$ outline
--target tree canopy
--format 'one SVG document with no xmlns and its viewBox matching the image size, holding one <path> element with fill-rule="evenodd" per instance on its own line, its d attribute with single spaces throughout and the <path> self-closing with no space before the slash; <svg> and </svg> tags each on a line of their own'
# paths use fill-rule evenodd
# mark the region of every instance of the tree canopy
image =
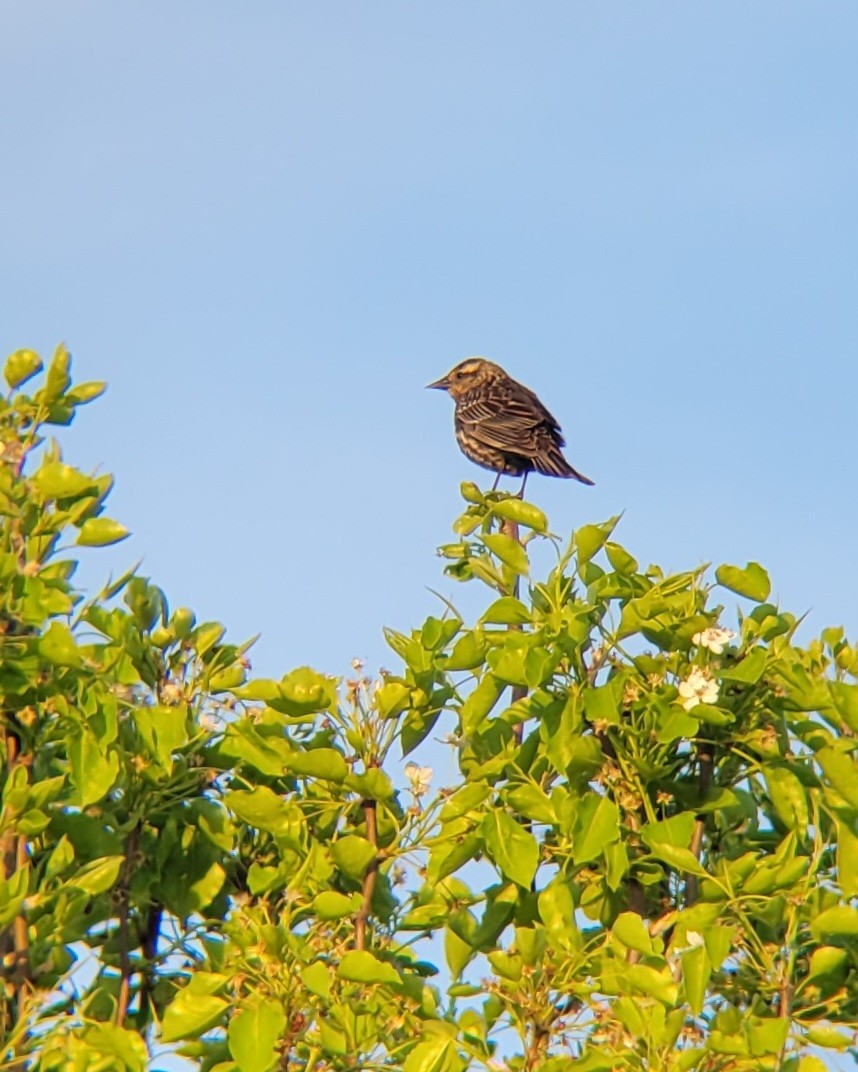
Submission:
<svg viewBox="0 0 858 1072">
<path fill-rule="evenodd" d="M 60 346 L 46 368 L 33 351 L 17 351 L 4 364 L 8 393 L 0 402 L 0 697 L 5 752 L 0 819 L 0 937 L 4 983 L 0 1004 L 3 1069 L 144 1072 L 174 1049 L 199 1069 L 221 1072 L 538 1070 L 544 1072 L 822 1070 L 825 1052 L 848 1050 L 858 1023 L 858 682 L 858 651 L 837 627 L 802 645 L 795 616 L 770 601 L 770 579 L 758 563 L 672 573 L 639 563 L 615 538 L 616 518 L 557 539 L 537 505 L 467 483 L 453 541 L 440 547 L 448 576 L 484 589 L 484 610 L 466 622 L 451 602 L 410 632 L 386 631 L 396 663 L 373 680 L 359 663 L 343 681 L 302 666 L 273 681 L 251 678 L 246 645 L 230 643 L 219 622 L 201 622 L 134 570 L 92 595 L 75 587 L 76 548 L 106 546 L 128 535 L 104 510 L 113 479 L 76 470 L 47 435 L 103 392 L 103 383 L 72 383 L 68 351 Z M 428 736 L 447 735 L 457 774 L 443 785 L 423 761 Z"/>
</svg>

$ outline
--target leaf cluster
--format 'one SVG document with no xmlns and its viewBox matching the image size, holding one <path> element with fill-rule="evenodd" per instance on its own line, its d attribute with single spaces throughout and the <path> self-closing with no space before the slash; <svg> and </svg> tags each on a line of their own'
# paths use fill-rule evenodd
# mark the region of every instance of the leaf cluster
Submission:
<svg viewBox="0 0 858 1072">
<path fill-rule="evenodd" d="M 802 646 L 796 618 L 771 601 L 768 575 L 757 563 L 672 573 L 641 564 L 614 539 L 617 520 L 582 526 L 564 545 L 535 505 L 466 483 L 454 541 L 440 548 L 448 577 L 487 588 L 484 612 L 470 624 L 450 605 L 411 632 L 386 631 L 398 667 L 372 681 L 359 663 L 344 681 L 301 667 L 276 680 L 251 678 L 247 644 L 231 644 L 219 622 L 200 622 L 134 569 L 89 597 L 74 584 L 77 549 L 116 543 L 128 532 L 103 512 L 112 479 L 72 468 L 46 433 L 103 391 L 103 384 L 72 385 L 68 352 L 61 346 L 47 366 L 30 350 L 11 355 L 3 371 L 10 391 L 0 402 L 0 708 L 5 751 L 0 790 L 1 1067 L 142 1071 L 163 1047 L 176 1049 L 196 1068 L 226 1072 L 400 1070 L 405 1072 L 681 1070 L 820 1069 L 814 1048 L 848 1049 L 858 1022 L 858 745 L 858 652 L 837 628 Z M 428 767 L 400 763 L 443 732 L 456 760 L 452 783 L 438 787 Z"/>
</svg>

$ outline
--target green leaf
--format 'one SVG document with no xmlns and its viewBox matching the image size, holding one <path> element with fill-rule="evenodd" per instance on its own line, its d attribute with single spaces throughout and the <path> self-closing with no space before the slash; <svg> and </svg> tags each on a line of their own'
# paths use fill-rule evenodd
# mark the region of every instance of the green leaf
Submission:
<svg viewBox="0 0 858 1072">
<path fill-rule="evenodd" d="M 111 1024 L 90 1022 L 85 1025 L 77 1041 L 83 1045 L 75 1051 L 77 1055 L 86 1055 L 88 1068 L 109 1069 L 113 1072 L 145 1072 L 149 1065 L 146 1044 L 137 1032 Z"/>
<path fill-rule="evenodd" d="M 695 815 L 690 812 L 685 812 L 664 821 L 646 824 L 642 827 L 641 834 L 642 839 L 656 857 L 677 870 L 701 876 L 708 874 L 688 847 L 695 823 Z"/>
<path fill-rule="evenodd" d="M 552 824 L 557 823 L 557 816 L 551 801 L 543 790 L 532 784 L 525 783 L 519 785 L 508 791 L 505 795 L 510 806 L 517 812 L 537 822 Z"/>
<path fill-rule="evenodd" d="M 816 759 L 833 787 L 842 798 L 854 809 L 858 810 L 858 767 L 850 756 L 832 747 L 823 747 L 817 752 Z"/>
<path fill-rule="evenodd" d="M 793 1072 L 829 1072 L 828 1066 L 818 1057 L 811 1055 L 806 1055 L 799 1058 L 797 1067 Z"/>
<path fill-rule="evenodd" d="M 828 939 L 834 937 L 853 937 L 858 936 L 858 909 L 844 905 L 837 905 L 823 911 L 819 915 L 812 919 L 810 925 L 812 934 L 818 939 Z"/>
<path fill-rule="evenodd" d="M 370 841 L 365 838 L 355 835 L 346 835 L 333 842 L 330 846 L 331 855 L 338 868 L 349 877 L 357 881 L 362 879 L 369 865 L 376 855 L 376 850 Z"/>
<path fill-rule="evenodd" d="M 483 536 L 483 541 L 493 555 L 518 574 L 525 575 L 529 572 L 529 563 L 525 549 L 518 541 L 503 533 Z"/>
<path fill-rule="evenodd" d="M 678 998 L 678 986 L 673 980 L 669 970 L 660 971 L 642 964 L 634 964 L 626 967 L 622 979 L 624 985 L 628 985 L 633 993 L 638 993 L 656 1000 L 668 1006 L 674 1005 Z"/>
<path fill-rule="evenodd" d="M 791 1025 L 789 1019 L 785 1017 L 749 1017 L 745 1028 L 752 1056 L 759 1056 L 775 1054 L 780 1052 L 784 1045 Z"/>
<path fill-rule="evenodd" d="M 44 388 L 36 397 L 50 405 L 56 402 L 65 394 L 71 382 L 69 371 L 71 360 L 71 356 L 64 345 L 60 344 L 56 348 L 47 372 Z"/>
<path fill-rule="evenodd" d="M 441 1034 L 420 1042 L 410 1051 L 403 1064 L 403 1072 L 462 1072 L 466 1065 L 459 1055 L 454 1040 Z"/>
<path fill-rule="evenodd" d="M 722 565 L 716 569 L 716 579 L 719 584 L 740 595 L 760 603 L 764 602 L 769 596 L 771 589 L 771 584 L 767 573 L 758 563 L 749 562 L 744 569 L 733 565 Z"/>
<path fill-rule="evenodd" d="M 836 710 L 848 727 L 853 730 L 858 730 L 858 685 L 832 681 L 828 683 L 831 696 Z"/>
<path fill-rule="evenodd" d="M 538 895 L 538 908 L 539 916 L 555 944 L 561 949 L 574 948 L 578 945 L 578 930 L 575 920 L 575 903 L 569 884 L 562 879 L 557 878 Z"/>
<path fill-rule="evenodd" d="M 310 992 L 322 998 L 327 998 L 330 994 L 333 983 L 333 976 L 331 970 L 323 961 L 319 960 L 312 963 L 300 971 L 301 977 Z"/>
<path fill-rule="evenodd" d="M 120 855 L 115 855 L 96 860 L 84 866 L 68 880 L 69 884 L 88 893 L 93 896 L 103 893 L 112 888 L 119 876 L 125 857 Z"/>
<path fill-rule="evenodd" d="M 105 391 L 107 386 L 104 381 L 89 381 L 78 384 L 67 392 L 67 399 L 75 405 L 83 405 L 101 396 Z"/>
<path fill-rule="evenodd" d="M 39 641 L 39 652 L 47 660 L 57 666 L 77 668 L 82 664 L 82 656 L 69 627 L 54 620 Z"/>
<path fill-rule="evenodd" d="M 700 945 L 681 953 L 682 973 L 686 1000 L 696 1016 L 701 1014 L 706 998 L 707 988 L 712 972 L 712 965 L 705 946 Z"/>
<path fill-rule="evenodd" d="M 313 910 L 319 919 L 326 920 L 332 920 L 342 918 L 352 914 L 356 911 L 351 898 L 335 891 L 325 891 L 315 896 L 313 903 Z"/>
<path fill-rule="evenodd" d="M 651 955 L 653 951 L 652 939 L 642 919 L 637 913 L 628 911 L 619 914 L 612 927 L 612 932 L 617 939 L 630 949 L 635 950 L 646 955 Z"/>
<path fill-rule="evenodd" d="M 807 980 L 819 980 L 840 983 L 845 975 L 846 966 L 850 955 L 846 949 L 830 946 L 819 946 L 813 952 L 810 959 L 807 976 Z"/>
<path fill-rule="evenodd" d="M 63 834 L 48 858 L 45 868 L 45 878 L 48 879 L 56 877 L 64 872 L 74 861 L 75 853 L 73 846 L 67 835 Z"/>
<path fill-rule="evenodd" d="M 767 650 L 761 647 L 756 647 L 749 652 L 735 664 L 720 670 L 719 675 L 723 680 L 749 684 L 755 684 L 763 674 L 767 661 Z"/>
<path fill-rule="evenodd" d="M 638 561 L 620 545 L 613 542 L 607 542 L 605 545 L 606 554 L 613 569 L 618 573 L 624 576 L 630 576 L 636 573 L 638 569 Z"/>
<path fill-rule="evenodd" d="M 806 792 L 802 783 L 792 771 L 782 766 L 770 766 L 764 769 L 764 774 L 770 796 L 776 815 L 789 830 L 796 830 L 802 838 L 808 829 L 808 805 Z"/>
<path fill-rule="evenodd" d="M 43 363 L 39 355 L 33 351 L 25 349 L 20 349 L 11 354 L 6 361 L 4 369 L 4 375 L 9 387 L 13 389 L 17 388 L 42 369 Z"/>
<path fill-rule="evenodd" d="M 492 504 L 491 511 L 496 517 L 522 525 L 542 534 L 546 533 L 548 529 L 548 522 L 545 514 L 535 506 L 516 497 L 511 497 Z"/>
<path fill-rule="evenodd" d="M 229 1005 L 225 999 L 212 995 L 202 994 L 194 992 L 193 983 L 179 992 L 167 1009 L 163 1019 L 160 1040 L 165 1043 L 197 1038 L 220 1022 Z"/>
<path fill-rule="evenodd" d="M 584 525 L 575 532 L 574 541 L 577 552 L 579 568 L 590 561 L 605 544 L 616 526 L 620 517 L 616 516 L 601 524 L 592 524 Z"/>
<path fill-rule="evenodd" d="M 465 501 L 476 504 L 482 504 L 486 498 L 476 483 L 469 481 L 460 483 L 460 493 Z"/>
<path fill-rule="evenodd" d="M 852 1045 L 854 1035 L 846 1034 L 832 1026 L 822 1025 L 813 1025 L 805 1029 L 805 1038 L 813 1045 L 829 1049 L 844 1050 Z"/>
<path fill-rule="evenodd" d="M 597 859 L 609 844 L 618 840 L 620 836 L 619 825 L 619 811 L 616 804 L 608 798 L 589 792 L 583 799 L 573 831 L 573 852 L 575 863 L 579 865 Z"/>
<path fill-rule="evenodd" d="M 445 844 L 434 846 L 430 854 L 430 860 L 428 870 L 428 877 L 430 881 L 439 882 L 453 874 L 483 850 L 483 838 L 476 832 L 453 842 L 452 846 Z"/>
<path fill-rule="evenodd" d="M 93 478 L 89 477 L 77 470 L 59 461 L 45 461 L 33 475 L 31 481 L 43 500 L 61 500 L 78 498 L 87 493 L 97 492 Z"/>
<path fill-rule="evenodd" d="M 853 897 L 858 896 L 858 838 L 849 825 L 842 821 L 837 821 L 837 872 L 842 892 L 845 897 Z"/>
<path fill-rule="evenodd" d="M 531 619 L 530 611 L 521 601 L 510 596 L 504 596 L 492 603 L 482 616 L 481 621 L 488 623 L 511 625 L 528 623 Z"/>
<path fill-rule="evenodd" d="M 504 683 L 500 682 L 492 674 L 486 673 L 478 685 L 470 693 L 463 704 L 460 713 L 462 731 L 465 736 L 471 736 L 496 704 L 504 690 Z"/>
<path fill-rule="evenodd" d="M 305 752 L 293 752 L 284 759 L 284 771 L 300 776 L 328 780 L 337 783 L 342 783 L 345 779 L 349 772 L 349 768 L 340 752 L 332 748 L 319 747 Z"/>
<path fill-rule="evenodd" d="M 397 681 L 388 681 L 375 692 L 375 703 L 378 711 L 382 718 L 392 718 L 399 714 L 409 706 L 411 690 L 405 683 Z"/>
<path fill-rule="evenodd" d="M 119 773 L 120 765 L 118 753 L 112 748 L 106 751 L 87 728 L 71 736 L 68 746 L 72 769 L 72 780 L 76 790 L 75 803 L 83 808 L 99 802 L 113 786 Z"/>
<path fill-rule="evenodd" d="M 350 981 L 368 984 L 372 983 L 401 985 L 401 978 L 396 970 L 388 963 L 381 961 L 370 952 L 363 950 L 352 950 L 345 953 L 340 961 L 337 972 L 340 978 Z"/>
<path fill-rule="evenodd" d="M 130 533 L 122 524 L 112 519 L 104 517 L 86 519 L 81 527 L 76 541 L 78 545 L 87 546 L 105 546 L 116 543 L 128 537 Z"/>
<path fill-rule="evenodd" d="M 681 739 L 692 739 L 696 734 L 699 727 L 699 720 L 673 704 L 663 717 L 659 719 L 659 723 L 656 736 L 659 743 L 668 744 Z"/>
<path fill-rule="evenodd" d="M 525 889 L 529 889 L 539 863 L 539 848 L 532 835 L 504 811 L 497 809 L 485 816 L 481 826 L 487 853 L 503 875 Z"/>
<path fill-rule="evenodd" d="M 483 632 L 479 630 L 473 630 L 464 633 L 457 641 L 443 666 L 446 671 L 460 671 L 473 669 L 484 662 L 488 646 Z"/>
<path fill-rule="evenodd" d="M 285 836 L 291 833 L 296 815 L 283 799 L 266 786 L 258 786 L 251 791 L 239 790 L 225 793 L 224 802 L 237 817 L 257 829 L 266 831 L 276 836 Z"/>
<path fill-rule="evenodd" d="M 269 1072 L 274 1066 L 280 1055 L 280 1044 L 285 1032 L 287 1019 L 282 1007 L 270 1001 L 257 1001 L 242 1007 L 231 1019 L 227 1034 L 229 1049 L 241 1072 Z"/>
</svg>

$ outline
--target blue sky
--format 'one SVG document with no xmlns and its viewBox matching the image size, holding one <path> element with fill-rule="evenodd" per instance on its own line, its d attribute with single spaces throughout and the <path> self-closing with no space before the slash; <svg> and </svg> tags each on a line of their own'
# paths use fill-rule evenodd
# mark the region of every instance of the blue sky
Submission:
<svg viewBox="0 0 858 1072">
<path fill-rule="evenodd" d="M 449 400 L 422 387 L 468 354 L 485 353 L 538 392 L 565 427 L 569 457 L 597 486 L 533 478 L 528 489 L 560 532 L 625 511 L 618 537 L 642 560 L 682 569 L 704 561 L 763 562 L 786 609 L 810 613 L 808 630 L 840 623 L 858 634 L 858 577 L 854 568 L 858 316 L 858 7 L 853 0 L 699 0 L 349 2 L 32 0 L 0 9 L 0 352 L 69 343 L 81 378 L 109 380 L 110 390 L 63 438 L 69 460 L 117 474 L 110 512 L 133 529 L 133 540 L 93 558 L 82 574 L 92 584 L 138 558 L 176 604 L 225 621 L 236 640 L 260 631 L 255 669 L 272 677 L 304 662 L 340 674 L 356 655 L 395 668 L 380 628 L 409 628 L 440 607 L 429 585 L 476 614 L 479 596 L 444 579 L 433 549 L 449 538 L 461 479 L 491 480 L 456 451 Z M 432 758 L 444 779 L 452 761 Z"/>
<path fill-rule="evenodd" d="M 858 7 L 849 2 L 505 2 L 365 3 L 201 2 L 129 4 L 33 0 L 0 13 L 0 296 L 0 350 L 70 344 L 80 377 L 108 379 L 111 390 L 63 437 L 69 460 L 114 471 L 118 481 L 110 509 L 135 535 L 84 572 L 92 580 L 139 557 L 173 602 L 225 621 L 236 640 L 261 630 L 255 668 L 269 676 L 306 662 L 336 674 L 356 655 L 393 667 L 380 628 L 415 626 L 438 607 L 431 585 L 473 612 L 477 599 L 442 577 L 433 549 L 448 538 L 461 479 L 489 480 L 454 447 L 449 400 L 422 387 L 469 353 L 484 353 L 539 392 L 565 428 L 570 460 L 598 482 L 595 488 L 534 477 L 528 489 L 560 532 L 625 511 L 618 537 L 641 559 L 680 569 L 706 561 L 762 561 L 785 608 L 858 632 L 858 579 L 852 564 L 855 528 L 858 169 Z"/>
</svg>

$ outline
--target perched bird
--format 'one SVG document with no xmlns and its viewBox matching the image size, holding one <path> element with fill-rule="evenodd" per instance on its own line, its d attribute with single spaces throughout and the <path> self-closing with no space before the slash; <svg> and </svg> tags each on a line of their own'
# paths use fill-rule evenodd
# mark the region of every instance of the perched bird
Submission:
<svg viewBox="0 0 858 1072">
<path fill-rule="evenodd" d="M 480 357 L 471 357 L 460 363 L 445 376 L 426 387 L 448 391 L 455 403 L 454 424 L 456 438 L 462 452 L 476 464 L 498 473 L 493 490 L 502 474 L 524 477 L 519 494 L 523 493 L 528 473 L 534 470 L 549 476 L 573 478 L 587 485 L 595 483 L 570 466 L 560 450 L 565 444 L 559 424 L 531 390 L 514 380 L 498 365 Z"/>
</svg>

